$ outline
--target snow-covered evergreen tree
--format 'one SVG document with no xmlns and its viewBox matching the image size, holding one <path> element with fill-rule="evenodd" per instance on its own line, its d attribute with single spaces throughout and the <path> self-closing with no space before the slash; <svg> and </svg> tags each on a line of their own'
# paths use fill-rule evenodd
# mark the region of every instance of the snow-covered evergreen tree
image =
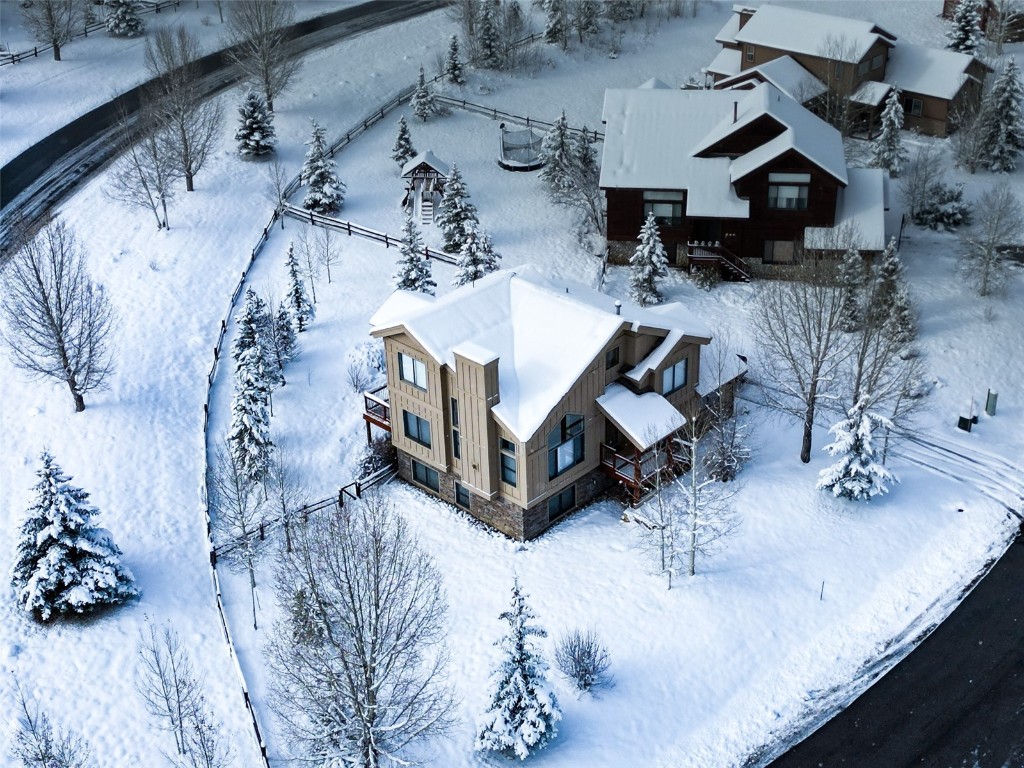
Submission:
<svg viewBox="0 0 1024 768">
<path fill-rule="evenodd" d="M 425 122 L 428 118 L 435 110 L 435 106 L 433 93 L 426 83 L 424 70 L 421 65 L 416 88 L 411 98 L 410 104 L 413 114 L 420 119 Z"/>
<path fill-rule="evenodd" d="M 433 295 L 436 284 L 432 277 L 432 272 L 429 260 L 425 254 L 422 239 L 414 221 L 411 212 L 407 212 L 402 229 L 402 240 L 399 248 L 400 254 L 397 271 L 393 278 L 396 289 L 412 291 Z"/>
<path fill-rule="evenodd" d="M 401 116 L 398 123 L 398 128 L 395 142 L 392 152 L 392 159 L 402 168 L 416 153 L 412 143 L 411 134 L 407 123 L 403 115 Z"/>
<path fill-rule="evenodd" d="M 264 97 L 254 89 L 250 89 L 239 109 L 239 125 L 234 137 L 238 144 L 239 154 L 243 156 L 260 156 L 273 152 L 277 141 L 273 121 L 273 114 L 268 111 Z"/>
<path fill-rule="evenodd" d="M 246 478 L 254 482 L 262 482 L 270 470 L 273 445 L 269 435 L 270 420 L 268 408 L 271 387 L 263 358 L 257 346 L 243 352 L 236 367 L 235 390 L 232 402 L 232 416 L 228 439 L 233 458 Z"/>
<path fill-rule="evenodd" d="M 307 190 L 303 203 L 303 207 L 316 213 L 326 214 L 337 210 L 343 203 L 345 186 L 338 178 L 335 172 L 336 163 L 328 156 L 324 129 L 313 119 L 311 137 L 307 144 L 309 148 L 306 154 L 300 177 L 300 183 L 306 186 Z"/>
<path fill-rule="evenodd" d="M 491 704 L 479 721 L 475 748 L 479 751 L 491 751 L 522 760 L 548 743 L 557 735 L 557 723 L 561 718 L 561 711 L 554 693 L 548 689 L 546 677 L 548 666 L 536 647 L 533 638 L 548 636 L 543 628 L 531 621 L 535 619 L 516 578 L 513 588 L 510 608 L 499 616 L 509 624 L 508 631 L 497 644 L 505 656 L 492 675 L 493 690 Z"/>
<path fill-rule="evenodd" d="M 1024 96 L 1020 78 L 1020 71 L 1011 55 L 1004 70 L 995 81 L 986 99 L 983 128 L 984 135 L 985 163 L 990 170 L 997 172 L 1010 172 L 1016 168 L 1020 153 L 1024 148 L 1024 114 L 1021 109 Z"/>
<path fill-rule="evenodd" d="M 545 135 L 542 142 L 540 159 L 544 164 L 540 177 L 547 187 L 551 195 L 557 198 L 562 197 L 573 188 L 574 142 L 564 110 Z"/>
<path fill-rule="evenodd" d="M 973 56 L 977 51 L 982 40 L 981 17 L 981 0 L 960 0 L 956 7 L 946 34 L 948 42 L 947 47 L 953 50 Z"/>
<path fill-rule="evenodd" d="M 280 382 L 282 386 L 286 383 L 284 375 L 284 367 L 298 355 L 299 348 L 295 326 L 291 312 L 285 302 L 281 302 L 273 319 L 273 325 L 272 348 L 275 362 L 280 373 Z"/>
<path fill-rule="evenodd" d="M 653 213 L 649 213 L 639 235 L 640 244 L 630 258 L 630 298 L 641 306 L 660 303 L 662 298 L 657 286 L 659 278 L 667 274 L 667 258 Z"/>
<path fill-rule="evenodd" d="M 48 451 L 41 453 L 41 467 L 35 472 L 40 479 L 34 487 L 34 500 L 22 525 L 11 578 L 19 604 L 37 620 L 45 622 L 65 614 L 83 614 L 106 605 L 115 605 L 137 596 L 133 574 L 120 561 L 122 553 L 107 530 L 97 527 L 92 520 L 99 511 L 88 502 L 89 494 L 70 483 L 71 477 L 66 475 Z"/>
<path fill-rule="evenodd" d="M 108 32 L 114 37 L 135 37 L 144 34 L 144 24 L 138 13 L 135 0 L 104 0 L 107 8 L 106 27 Z"/>
<path fill-rule="evenodd" d="M 872 145 L 872 156 L 871 163 L 872 167 L 879 168 L 886 170 L 892 178 L 898 178 L 907 159 L 907 152 L 902 143 L 901 135 L 904 119 L 904 113 L 900 100 L 900 89 L 893 88 L 888 96 L 881 117 L 881 129 L 879 134 Z"/>
<path fill-rule="evenodd" d="M 605 12 L 608 19 L 619 22 L 633 20 L 636 15 L 636 8 L 633 0 L 612 0 L 605 5 Z"/>
<path fill-rule="evenodd" d="M 456 287 L 473 282 L 498 269 L 498 261 L 500 257 L 494 251 L 489 235 L 475 222 L 468 222 L 465 233 L 465 240 L 460 250 L 456 267 L 457 271 L 451 284 Z"/>
<path fill-rule="evenodd" d="M 297 258 L 294 252 L 294 243 L 290 241 L 286 259 L 286 266 L 288 273 L 289 284 L 286 302 L 294 318 L 296 327 L 299 332 L 303 332 L 315 317 L 315 307 L 309 300 L 307 296 L 304 283 L 300 274 Z"/>
<path fill-rule="evenodd" d="M 466 238 L 466 230 L 469 223 L 477 224 L 478 220 L 475 206 L 469 202 L 469 195 L 462 176 L 456 164 L 452 163 L 450 177 L 446 180 L 440 208 L 436 215 L 436 222 L 441 230 L 444 242 L 443 249 L 446 253 L 459 253 Z"/>
<path fill-rule="evenodd" d="M 864 263 L 860 253 L 856 248 L 848 248 L 839 266 L 837 277 L 837 282 L 842 292 L 841 317 L 840 323 L 843 331 L 849 333 L 853 332 L 860 328 L 864 320 L 864 310 L 863 301 L 865 281 Z"/>
<path fill-rule="evenodd" d="M 444 65 L 444 72 L 446 80 L 453 85 L 461 85 L 465 84 L 465 80 L 462 61 L 461 62 L 458 38 L 457 34 L 452 34 L 449 43 Z"/>
<path fill-rule="evenodd" d="M 495 8 L 493 3 L 488 0 L 481 0 L 478 24 L 477 41 L 478 53 L 477 62 L 480 67 L 490 69 L 496 69 L 501 66 L 500 43 L 495 16 Z"/>
<path fill-rule="evenodd" d="M 237 318 L 238 333 L 232 345 L 232 357 L 236 363 L 236 371 L 247 351 L 255 349 L 262 360 L 268 384 L 272 386 L 282 383 L 283 377 L 279 370 L 273 348 L 274 330 L 274 320 L 265 301 L 251 289 L 247 288 L 242 311 Z"/>
<path fill-rule="evenodd" d="M 544 39 L 546 43 L 559 45 L 564 49 L 567 45 L 567 24 L 565 0 L 545 0 L 546 20 L 545 24 Z"/>
<path fill-rule="evenodd" d="M 892 421 L 868 410 L 870 395 L 864 394 L 850 410 L 846 418 L 836 423 L 829 429 L 836 439 L 823 450 L 840 458 L 835 464 L 821 471 L 816 487 L 820 490 L 830 490 L 834 496 L 858 501 L 866 500 L 888 491 L 888 484 L 898 482 L 897 477 L 883 465 L 876 461 L 876 451 L 873 441 L 875 429 L 893 429 Z"/>
<path fill-rule="evenodd" d="M 889 337 L 901 344 L 909 345 L 916 340 L 918 333 L 917 315 L 915 306 L 906 286 L 900 285 L 893 297 L 891 306 L 884 330 Z"/>
<path fill-rule="evenodd" d="M 886 336 L 901 343 L 908 344 L 917 338 L 916 311 L 909 293 L 904 275 L 904 269 L 898 253 L 895 237 L 892 237 L 872 269 L 872 285 L 870 306 L 867 310 Z"/>
</svg>

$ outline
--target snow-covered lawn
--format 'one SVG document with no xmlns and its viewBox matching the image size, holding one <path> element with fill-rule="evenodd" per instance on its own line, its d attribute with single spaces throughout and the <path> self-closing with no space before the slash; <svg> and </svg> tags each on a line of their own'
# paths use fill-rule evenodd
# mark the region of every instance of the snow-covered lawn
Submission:
<svg viewBox="0 0 1024 768">
<path fill-rule="evenodd" d="M 450 739 L 431 745 L 433 766 L 478 765 L 471 750 L 474 718 L 486 706 L 487 679 L 514 573 L 519 575 L 543 624 L 556 636 L 568 628 L 595 626 L 611 651 L 615 687 L 578 700 L 561 681 L 556 684 L 565 712 L 559 739 L 536 760 L 542 765 L 731 765 L 798 721 L 819 693 L 844 684 L 894 639 L 940 615 L 1007 538 L 1011 525 L 1002 507 L 972 488 L 895 460 L 903 484 L 870 505 L 845 505 L 812 489 L 827 457 L 817 449 L 810 466 L 798 463 L 798 431 L 787 421 L 748 404 L 757 444 L 740 497 L 743 526 L 729 548 L 671 591 L 651 572 L 637 545 L 638 527 L 618 521 L 621 510 L 609 501 L 595 504 L 524 547 L 481 529 L 455 510 L 398 483 L 385 488 L 443 571 L 448 595 L 452 681 L 461 700 L 458 726 Z M 145 213 L 126 212 L 103 196 L 103 177 L 89 184 L 62 211 L 89 250 L 92 274 L 107 286 L 119 316 L 117 369 L 110 391 L 93 395 L 77 416 L 58 387 L 29 383 L 0 357 L 3 386 L 0 529 L 10 538 L 23 515 L 38 453 L 46 445 L 103 512 L 98 522 L 113 532 L 144 593 L 139 602 L 92 621 L 39 628 L 16 613 L 11 599 L 0 600 L 0 661 L 64 724 L 89 737 L 102 766 L 154 765 L 168 740 L 143 717 L 132 684 L 135 638 L 145 619 L 173 622 L 206 678 L 206 691 L 242 766 L 256 764 L 240 697 L 213 607 L 198 486 L 203 472 L 202 406 L 217 328 L 234 285 L 269 214 L 262 166 L 233 156 L 235 92 L 222 98 L 231 122 L 212 162 L 170 212 L 171 232 L 157 234 Z M 941 439 L 1012 458 L 1024 454 L 1020 328 L 1024 327 L 1024 281 L 1016 280 L 1005 298 L 979 303 L 955 277 L 955 237 L 907 228 L 902 254 L 921 313 L 921 351 L 936 383 L 921 427 Z M 314 499 L 353 478 L 364 440 L 360 396 L 348 387 L 346 353 L 366 337 L 368 317 L 389 293 L 397 252 L 357 238 L 337 238 L 342 263 L 318 285 L 318 316 L 274 401 L 273 436 L 299 468 Z M 598 127 L 603 88 L 633 86 L 652 76 L 678 82 L 709 61 L 716 49 L 712 39 L 730 11 L 725 4 L 703 6 L 699 18 L 637 26 L 614 60 L 603 51 L 560 55 L 528 77 L 474 76 L 465 97 L 549 120 L 564 108 L 572 124 Z M 505 173 L 497 165 L 498 130 L 491 120 L 459 111 L 424 124 L 410 120 L 414 144 L 458 166 L 505 266 L 534 263 L 557 279 L 594 285 L 599 262 L 576 243 L 569 214 L 546 204 L 534 174 Z M 276 113 L 280 156 L 291 173 L 298 171 L 312 116 L 336 135 L 433 61 L 453 27 L 439 12 L 311 55 Z M 357 140 L 336 159 L 348 191 L 343 217 L 397 234 L 402 185 L 390 153 L 397 113 Z M 243 665 L 274 756 L 287 753 L 286 738 L 269 713 L 260 644 L 275 615 L 267 566 L 260 574 L 261 629 L 253 633 L 245 580 L 226 577 L 226 598 Z M 756 331 L 746 324 L 755 285 L 724 285 L 707 294 L 673 273 L 667 292 L 734 336 L 739 348 L 756 353 Z M 940 25 L 921 3 L 815 4 L 825 10 L 869 17 L 916 43 L 934 40 Z M 273 234 L 249 279 L 254 288 L 283 294 L 283 253 L 302 225 L 290 220 Z M 1000 413 L 966 436 L 952 427 L 963 402 L 988 387 L 1000 390 Z M 212 434 L 225 433 L 232 377 L 225 366 L 214 391 Z M 3 98 L 4 140 L 12 113 L 29 124 L 27 101 Z M 625 295 L 626 272 L 612 268 L 604 290 Z M 12 712 L 8 675 L 0 686 L 0 711 Z M 453 269 L 434 265 L 439 290 L 446 290 Z M 971 199 L 991 179 L 967 178 Z M 12 547 L 0 550 L 0 572 L 8 571 Z M 68 99 L 55 88 L 53 110 Z"/>
</svg>

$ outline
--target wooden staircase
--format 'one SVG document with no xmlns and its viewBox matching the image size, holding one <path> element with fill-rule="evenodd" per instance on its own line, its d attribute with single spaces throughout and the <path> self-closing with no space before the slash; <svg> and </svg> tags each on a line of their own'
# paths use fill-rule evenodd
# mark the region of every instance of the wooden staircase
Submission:
<svg viewBox="0 0 1024 768">
<path fill-rule="evenodd" d="M 718 242 L 688 242 L 687 247 L 687 254 L 691 271 L 697 268 L 708 266 L 717 267 L 724 280 L 743 282 L 749 282 L 751 278 L 742 260 Z"/>
<path fill-rule="evenodd" d="M 421 224 L 432 224 L 434 219 L 434 207 L 432 199 L 426 197 L 421 198 L 420 211 Z"/>
</svg>

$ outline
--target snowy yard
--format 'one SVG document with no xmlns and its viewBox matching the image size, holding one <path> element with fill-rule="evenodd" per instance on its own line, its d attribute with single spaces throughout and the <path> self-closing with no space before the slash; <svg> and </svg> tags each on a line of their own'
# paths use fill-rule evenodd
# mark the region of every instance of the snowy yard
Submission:
<svg viewBox="0 0 1024 768">
<path fill-rule="evenodd" d="M 1000 552 L 1015 525 L 1000 504 L 982 491 L 898 458 L 891 463 L 903 482 L 869 505 L 842 504 L 813 489 L 828 436 L 819 429 L 811 464 L 799 464 L 799 427 L 745 400 L 741 403 L 755 429 L 754 456 L 742 475 L 742 528 L 726 549 L 669 592 L 640 549 L 638 525 L 620 522 L 621 507 L 608 500 L 593 504 L 524 547 L 483 529 L 460 512 L 397 482 L 383 488 L 442 571 L 447 594 L 451 681 L 460 703 L 452 737 L 426 745 L 430 766 L 481 765 L 472 748 L 475 717 L 487 706 L 487 680 L 514 574 L 550 636 L 544 651 L 567 629 L 595 627 L 610 650 L 614 686 L 580 698 L 552 671 L 564 715 L 558 739 L 532 761 L 544 766 L 735 765 L 837 697 L 861 667 L 946 614 L 983 565 Z M 89 738 L 100 766 L 155 765 L 170 744 L 143 716 L 132 684 L 136 638 L 145 621 L 173 623 L 206 679 L 206 693 L 241 766 L 257 764 L 248 724 L 213 605 L 199 486 L 203 471 L 202 407 L 217 329 L 239 274 L 269 215 L 263 164 L 238 161 L 231 136 L 240 90 L 221 96 L 228 122 L 214 158 L 170 212 L 171 231 L 156 233 L 146 212 L 125 211 L 104 196 L 102 174 L 61 209 L 88 250 L 91 273 L 107 287 L 118 315 L 116 371 L 109 390 L 87 398 L 87 411 L 75 415 L 59 387 L 30 383 L 2 357 L 0 528 L 10 542 L 24 513 L 39 452 L 46 446 L 103 513 L 98 522 L 113 532 L 142 590 L 141 600 L 97 619 L 39 628 L 18 612 L 9 594 L 0 603 L 0 660 L 60 723 Z M 1024 326 L 1024 280 L 1015 279 L 1006 296 L 980 302 L 956 277 L 956 237 L 907 226 L 901 252 L 921 318 L 921 351 L 933 385 L 919 428 L 939 441 L 1010 459 L 1024 455 L 1024 415 L 1020 329 Z M 273 434 L 315 500 L 355 477 L 363 446 L 362 397 L 347 384 L 347 353 L 367 338 L 368 318 L 389 294 L 398 251 L 365 240 L 335 236 L 341 262 L 317 283 L 317 317 L 274 400 Z M 711 60 L 729 5 L 708 4 L 696 19 L 644 22 L 624 37 L 617 59 L 598 49 L 556 55 L 527 77 L 472 74 L 465 98 L 550 121 L 564 108 L 571 124 L 599 128 L 603 89 L 635 86 L 652 76 L 680 83 Z M 462 110 L 421 124 L 406 110 L 415 147 L 457 164 L 505 267 L 533 264 L 558 281 L 596 285 L 601 264 L 576 241 L 571 215 L 546 203 L 535 173 L 511 173 L 498 168 L 498 125 Z M 432 63 L 454 26 L 440 12 L 311 54 L 276 112 L 280 158 L 291 174 L 299 169 L 312 116 L 334 137 Z M 140 75 L 137 62 L 104 63 L 108 40 L 100 36 L 67 47 L 68 69 L 40 60 L 0 70 L 5 160 L 73 115 L 74 71 L 112 88 Z M 397 235 L 403 186 L 390 154 L 398 111 L 338 155 L 338 173 L 348 186 L 343 218 Z M 288 754 L 287 737 L 269 709 L 262 643 L 276 615 L 269 558 L 259 573 L 260 630 L 252 631 L 247 577 L 221 572 L 232 631 L 273 758 Z M 675 272 L 666 282 L 668 300 L 680 300 L 756 359 L 759 340 L 747 317 L 757 285 L 724 284 L 706 293 Z M 929 7 L 879 1 L 814 3 L 815 10 L 873 18 L 912 42 L 936 43 L 942 27 Z M 257 291 L 284 295 L 284 251 L 305 226 L 291 220 L 274 230 L 248 281 Z M 998 417 L 984 417 L 971 435 L 955 431 L 955 418 L 967 400 L 983 398 L 987 387 L 1001 392 Z M 211 435 L 227 431 L 231 372 L 224 367 L 214 387 Z M 995 177 L 951 172 L 974 200 Z M 627 294 L 626 270 L 610 267 L 603 290 L 618 297 Z M 0 678 L 0 711 L 12 712 L 13 694 L 7 674 Z M 453 268 L 434 263 L 439 292 L 448 290 Z M 180 13 L 215 15 L 214 5 L 185 3 Z M 8 572 L 13 547 L 0 550 L 0 572 Z M 438 233 L 427 227 L 426 244 L 438 246 Z M 94 86 L 95 103 L 108 95 Z"/>
</svg>

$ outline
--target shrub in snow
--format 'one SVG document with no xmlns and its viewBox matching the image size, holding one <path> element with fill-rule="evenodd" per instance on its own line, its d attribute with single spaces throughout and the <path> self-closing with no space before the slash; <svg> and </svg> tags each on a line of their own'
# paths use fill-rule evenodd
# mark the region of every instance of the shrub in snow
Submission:
<svg viewBox="0 0 1024 768">
<path fill-rule="evenodd" d="M 117 37 L 135 37 L 143 34 L 144 27 L 134 0 L 104 0 L 107 8 L 106 28 L 111 35 Z"/>
<path fill-rule="evenodd" d="M 716 267 L 712 266 L 701 266 L 690 272 L 690 279 L 696 286 L 706 291 L 710 291 L 722 281 L 720 270 Z"/>
<path fill-rule="evenodd" d="M 330 213 L 340 208 L 344 200 L 345 185 L 340 181 L 335 173 L 335 162 L 328 157 L 325 139 L 325 130 L 313 119 L 311 139 L 307 143 L 309 149 L 306 154 L 300 177 L 300 183 L 306 186 L 307 190 L 303 203 L 303 207 L 314 212 L 324 214 Z"/>
<path fill-rule="evenodd" d="M 453 286 L 459 286 L 471 283 L 498 269 L 498 261 L 501 257 L 494 252 L 489 235 L 473 221 L 467 223 L 464 242 L 460 250 L 456 266 L 457 270 L 452 282 Z"/>
<path fill-rule="evenodd" d="M 273 115 L 268 110 L 265 100 L 256 90 L 250 89 L 239 109 L 239 125 L 234 137 L 238 144 L 239 154 L 245 157 L 265 155 L 273 151 L 277 142 L 273 121 Z"/>
<path fill-rule="evenodd" d="M 996 172 L 1009 172 L 1015 169 L 1021 151 L 1024 147 L 1024 114 L 1021 109 L 1024 92 L 1021 85 L 1019 69 L 1011 55 L 1005 69 L 996 80 L 986 99 L 982 129 L 982 145 L 985 153 L 984 160 L 989 169 Z"/>
<path fill-rule="evenodd" d="M 954 231 L 961 226 L 970 224 L 972 216 L 972 205 L 963 199 L 963 185 L 958 183 L 951 186 L 939 181 L 930 186 L 912 216 L 915 224 L 936 230 L 941 227 L 946 231 Z"/>
<path fill-rule="evenodd" d="M 948 42 L 947 47 L 953 50 L 973 56 L 977 51 L 982 38 L 981 21 L 981 0 L 960 0 L 956 7 L 946 34 Z"/>
<path fill-rule="evenodd" d="M 379 340 L 368 340 L 358 344 L 347 354 L 348 366 L 348 380 L 354 392 L 362 392 L 384 383 L 386 375 L 385 355 L 383 343 Z"/>
<path fill-rule="evenodd" d="M 848 413 L 847 417 L 831 427 L 830 431 L 835 437 L 834 442 L 823 449 L 831 455 L 840 457 L 835 464 L 821 471 L 816 487 L 821 490 L 830 490 L 834 496 L 854 500 L 866 500 L 888 491 L 888 483 L 898 482 L 897 477 L 883 465 L 875 461 L 874 432 L 877 428 L 893 429 L 892 422 L 886 418 L 868 411 L 869 396 L 863 395 Z"/>
<path fill-rule="evenodd" d="M 459 49 L 458 36 L 454 33 L 450 39 L 444 65 L 444 73 L 448 82 L 454 85 L 461 85 L 466 83 L 465 79 Z"/>
<path fill-rule="evenodd" d="M 516 579 L 513 588 L 510 608 L 499 616 L 509 624 L 509 630 L 496 645 L 501 648 L 504 658 L 492 674 L 493 691 L 490 706 L 479 721 L 475 749 L 479 751 L 491 751 L 522 760 L 545 745 L 557 735 L 556 723 L 562 718 L 555 694 L 548 689 L 546 678 L 547 664 L 536 649 L 533 638 L 548 636 L 543 628 L 530 622 L 535 618 Z"/>
<path fill-rule="evenodd" d="M 295 321 L 297 331 L 303 332 L 315 317 L 315 308 L 307 296 L 304 283 L 301 277 L 297 259 L 294 252 L 294 243 L 290 241 L 286 261 L 286 266 L 288 273 L 289 284 L 288 293 L 286 301 Z"/>
<path fill-rule="evenodd" d="M 133 575 L 120 561 L 122 553 L 107 530 L 94 526 L 93 519 L 99 511 L 88 502 L 89 494 L 70 484 L 71 477 L 66 475 L 50 454 L 45 451 L 41 455 L 41 468 L 37 470 L 38 482 L 34 487 L 35 499 L 22 526 L 11 578 L 19 604 L 38 621 L 45 622 L 64 614 L 83 614 L 104 606 L 120 604 L 138 595 Z"/>
<path fill-rule="evenodd" d="M 397 271 L 393 278 L 396 290 L 405 290 L 425 293 L 433 296 L 436 285 L 432 278 L 431 266 L 425 253 L 422 239 L 413 219 L 410 211 L 408 211 L 402 229 L 402 238 L 399 248 L 400 254 Z"/>
<path fill-rule="evenodd" d="M 435 112 L 436 107 L 433 94 L 425 81 L 425 75 L 422 65 L 419 71 L 418 81 L 416 88 L 411 98 L 410 105 L 414 115 L 425 122 L 430 115 Z"/>
<path fill-rule="evenodd" d="M 556 663 L 560 671 L 573 682 L 580 691 L 587 691 L 607 684 L 609 680 L 607 673 L 610 663 L 608 651 L 602 644 L 594 629 L 583 631 L 577 628 L 570 631 L 561 638 L 556 646 L 555 657 Z"/>
<path fill-rule="evenodd" d="M 398 129 L 395 143 L 392 152 L 392 157 L 401 169 L 416 153 L 411 140 L 411 134 L 404 116 L 401 116 L 398 123 Z"/>
<path fill-rule="evenodd" d="M 436 222 L 443 236 L 443 250 L 447 253 L 459 253 L 466 238 L 467 225 L 471 222 L 475 225 L 478 221 L 475 205 L 469 202 L 469 194 L 457 165 L 453 163 L 449 177 L 446 182 L 441 204 L 436 216 Z"/>
<path fill-rule="evenodd" d="M 881 116 L 881 130 L 878 136 L 872 144 L 872 151 L 871 166 L 886 170 L 892 178 L 898 178 L 907 159 L 907 153 L 902 143 L 901 135 L 904 119 L 904 113 L 900 100 L 900 89 L 893 88 L 890 92 Z"/>
<path fill-rule="evenodd" d="M 660 303 L 663 299 L 657 287 L 658 279 L 667 274 L 667 258 L 660 237 L 653 213 L 649 213 L 639 236 L 640 244 L 630 259 L 630 298 L 641 306 Z"/>
</svg>

